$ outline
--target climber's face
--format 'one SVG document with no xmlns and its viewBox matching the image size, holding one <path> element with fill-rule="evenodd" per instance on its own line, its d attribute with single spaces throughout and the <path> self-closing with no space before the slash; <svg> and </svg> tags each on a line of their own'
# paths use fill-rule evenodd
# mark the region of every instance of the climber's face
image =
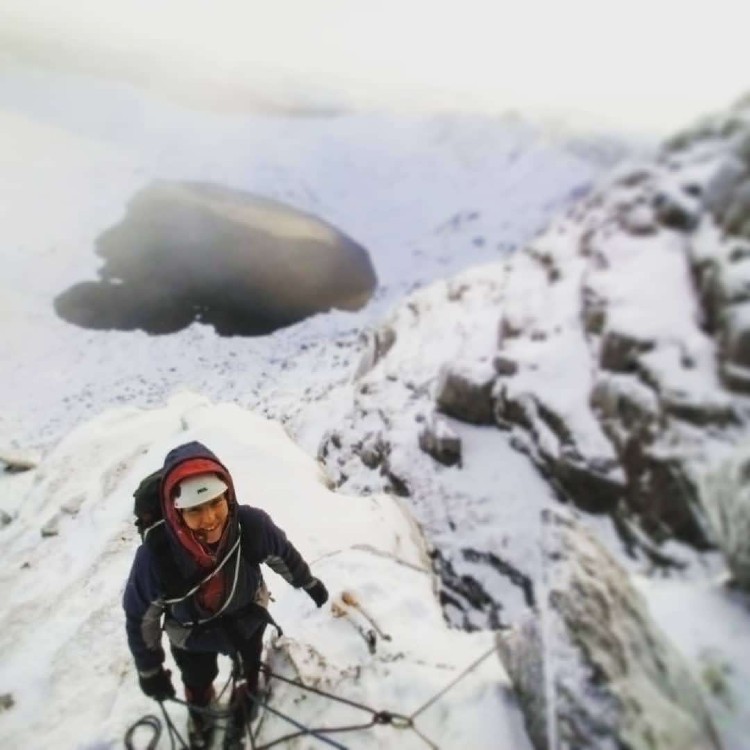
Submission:
<svg viewBox="0 0 750 750">
<path fill-rule="evenodd" d="M 215 498 L 199 505 L 181 510 L 182 518 L 188 527 L 202 543 L 214 544 L 220 540 L 228 519 L 229 511 L 226 492 Z"/>
</svg>

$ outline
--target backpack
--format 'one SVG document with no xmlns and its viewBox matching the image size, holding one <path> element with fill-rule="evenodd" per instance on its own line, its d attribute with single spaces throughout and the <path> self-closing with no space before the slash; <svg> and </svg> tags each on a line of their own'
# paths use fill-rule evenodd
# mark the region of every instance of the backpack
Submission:
<svg viewBox="0 0 750 750">
<path fill-rule="evenodd" d="M 148 530 L 163 519 L 160 497 L 160 488 L 162 477 L 162 468 L 142 479 L 134 493 L 134 506 L 135 524 L 142 541 Z"/>
</svg>

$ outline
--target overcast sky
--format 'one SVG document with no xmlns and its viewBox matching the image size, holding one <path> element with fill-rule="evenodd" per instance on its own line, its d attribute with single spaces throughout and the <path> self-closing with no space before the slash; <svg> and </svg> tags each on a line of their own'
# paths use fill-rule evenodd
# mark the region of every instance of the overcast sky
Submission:
<svg viewBox="0 0 750 750">
<path fill-rule="evenodd" d="M 750 87 L 744 2 L 723 0 L 684 2 L 633 0 L 619 3 L 583 0 L 492 2 L 399 0 L 267 0 L 260 2 L 225 0 L 130 0 L 126 2 L 99 0 L 0 0 L 0 47 L 22 57 L 66 69 L 72 66 L 122 75 L 155 86 L 170 85 L 199 99 L 212 93 L 240 107 L 253 96 L 270 103 L 333 106 L 428 107 L 501 111 L 511 108 L 575 115 L 621 127 L 667 132 L 683 126 L 702 113 L 728 105 Z"/>
</svg>

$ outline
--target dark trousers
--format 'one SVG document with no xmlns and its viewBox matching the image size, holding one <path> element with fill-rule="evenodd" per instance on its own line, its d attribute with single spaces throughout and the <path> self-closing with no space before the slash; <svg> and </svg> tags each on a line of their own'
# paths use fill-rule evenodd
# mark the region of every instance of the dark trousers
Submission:
<svg viewBox="0 0 750 750">
<path fill-rule="evenodd" d="M 201 652 L 189 651 L 170 644 L 172 654 L 180 671 L 188 702 L 204 706 L 210 701 L 212 694 L 212 684 L 218 674 L 217 660 L 218 654 L 214 652 Z M 262 622 L 249 638 L 237 641 L 236 643 L 248 689 L 254 692 L 257 690 L 263 636 L 266 624 Z"/>
</svg>

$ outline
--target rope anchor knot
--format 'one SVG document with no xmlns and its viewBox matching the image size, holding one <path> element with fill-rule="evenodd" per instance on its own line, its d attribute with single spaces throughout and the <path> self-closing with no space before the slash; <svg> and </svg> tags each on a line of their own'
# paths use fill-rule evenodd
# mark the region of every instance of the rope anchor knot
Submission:
<svg viewBox="0 0 750 750">
<path fill-rule="evenodd" d="M 413 724 L 412 720 L 408 717 L 399 714 L 395 714 L 388 711 L 381 711 L 374 714 L 373 719 L 373 723 L 381 725 L 392 725 L 394 728 L 403 729 L 411 728 Z"/>
</svg>

